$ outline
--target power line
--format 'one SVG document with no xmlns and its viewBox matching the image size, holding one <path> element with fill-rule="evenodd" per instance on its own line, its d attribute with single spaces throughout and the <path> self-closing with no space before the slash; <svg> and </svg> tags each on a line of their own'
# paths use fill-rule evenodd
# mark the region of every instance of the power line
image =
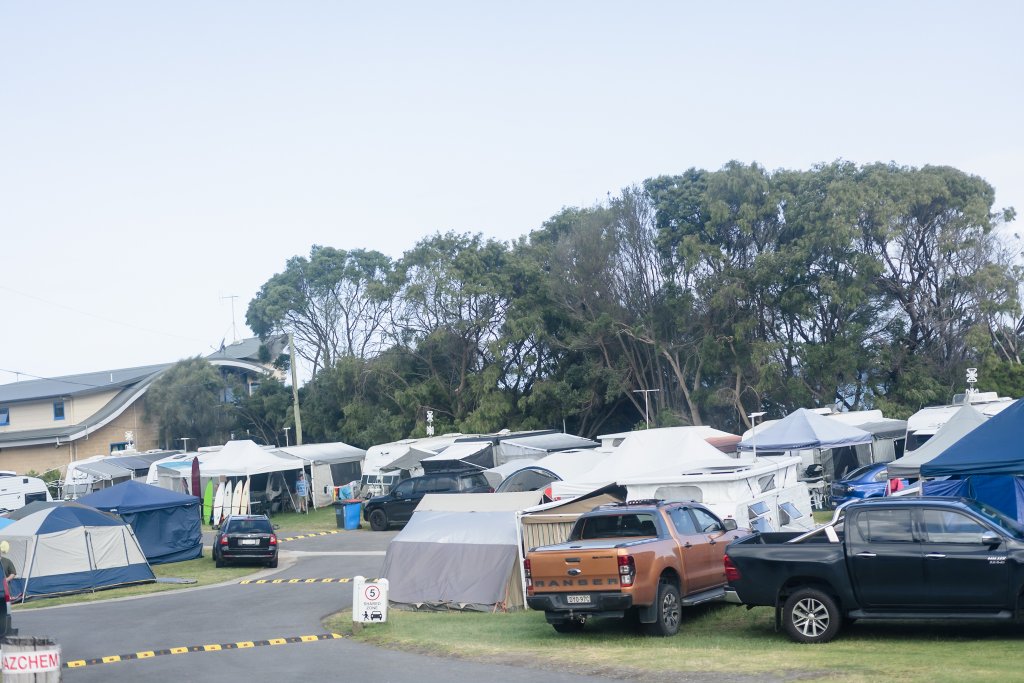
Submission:
<svg viewBox="0 0 1024 683">
<path fill-rule="evenodd" d="M 120 320 L 108 318 L 103 316 L 78 309 L 64 304 L 53 302 L 35 295 L 17 290 L 4 285 L 0 285 L 0 289 L 32 299 L 45 304 L 66 310 L 82 315 L 94 318 L 101 321 L 149 333 L 195 342 L 206 343 L 205 341 L 161 330 L 156 330 L 144 327 Z"/>
</svg>

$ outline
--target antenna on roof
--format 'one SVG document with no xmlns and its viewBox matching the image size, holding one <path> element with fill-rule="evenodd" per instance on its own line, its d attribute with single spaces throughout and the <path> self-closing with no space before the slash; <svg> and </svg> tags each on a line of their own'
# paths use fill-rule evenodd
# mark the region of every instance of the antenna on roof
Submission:
<svg viewBox="0 0 1024 683">
<path fill-rule="evenodd" d="M 229 295 L 225 296 L 220 296 L 221 299 L 231 299 L 232 321 L 232 335 L 233 343 L 238 341 L 235 321 L 235 317 L 234 300 L 240 297 L 236 295 Z"/>
</svg>

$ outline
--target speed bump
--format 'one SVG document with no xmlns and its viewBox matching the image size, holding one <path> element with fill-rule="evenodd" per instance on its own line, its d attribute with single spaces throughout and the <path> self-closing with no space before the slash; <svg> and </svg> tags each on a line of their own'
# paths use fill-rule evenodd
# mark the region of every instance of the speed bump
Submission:
<svg viewBox="0 0 1024 683">
<path fill-rule="evenodd" d="M 230 643 L 196 645 L 184 647 L 176 647 L 158 650 L 150 650 L 90 659 L 73 660 L 65 662 L 61 667 L 67 669 L 83 668 L 82 667 L 151 658 L 159 656 L 244 649 L 265 646 L 315 642 L 325 640 L 344 639 L 343 635 L 335 633 L 325 633 L 321 634 L 297 636 L 253 641 L 242 641 Z"/>
<path fill-rule="evenodd" d="M 342 530 L 331 530 L 329 531 L 315 532 L 311 533 L 282 538 L 278 538 L 278 542 L 293 541 L 302 539 L 320 537 L 328 535 L 332 535 L 342 533 Z"/>
<path fill-rule="evenodd" d="M 333 583 L 348 583 L 352 581 L 352 578 L 297 578 L 293 579 L 247 579 L 239 581 L 239 585 L 270 585 L 293 584 Z"/>
</svg>

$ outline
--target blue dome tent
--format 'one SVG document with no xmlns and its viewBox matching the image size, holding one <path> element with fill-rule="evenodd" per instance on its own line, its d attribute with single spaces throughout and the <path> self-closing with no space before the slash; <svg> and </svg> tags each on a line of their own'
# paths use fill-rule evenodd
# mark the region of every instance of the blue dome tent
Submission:
<svg viewBox="0 0 1024 683">
<path fill-rule="evenodd" d="M 136 481 L 127 481 L 80 498 L 78 502 L 108 512 L 117 514 L 131 526 L 148 562 L 153 565 L 194 559 L 202 556 L 202 532 L 201 528 L 200 499 Z"/>
</svg>

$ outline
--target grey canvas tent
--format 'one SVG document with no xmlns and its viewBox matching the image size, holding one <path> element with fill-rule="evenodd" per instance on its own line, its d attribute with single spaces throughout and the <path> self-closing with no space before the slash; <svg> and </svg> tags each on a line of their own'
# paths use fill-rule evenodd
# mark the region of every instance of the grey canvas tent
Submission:
<svg viewBox="0 0 1024 683">
<path fill-rule="evenodd" d="M 538 491 L 498 494 L 427 495 L 421 501 L 408 524 L 389 544 L 381 575 L 390 581 L 390 602 L 399 607 L 432 610 L 508 611 L 525 608 L 517 517 L 518 512 L 539 503 L 542 494 Z"/>
<path fill-rule="evenodd" d="M 805 409 L 801 408 L 763 430 L 757 430 L 737 445 L 738 452 L 750 452 L 755 450 L 760 454 L 806 450 L 831 451 L 820 458 L 826 480 L 836 479 L 846 472 L 871 462 L 870 456 L 864 463 L 854 448 L 861 444 L 870 444 L 875 440 L 871 433 Z"/>
<path fill-rule="evenodd" d="M 964 405 L 945 423 L 941 426 L 937 432 L 920 447 L 909 454 L 888 464 L 888 472 L 890 477 L 912 478 L 919 478 L 921 466 L 935 458 L 986 421 L 988 417 L 972 406 Z"/>
</svg>

